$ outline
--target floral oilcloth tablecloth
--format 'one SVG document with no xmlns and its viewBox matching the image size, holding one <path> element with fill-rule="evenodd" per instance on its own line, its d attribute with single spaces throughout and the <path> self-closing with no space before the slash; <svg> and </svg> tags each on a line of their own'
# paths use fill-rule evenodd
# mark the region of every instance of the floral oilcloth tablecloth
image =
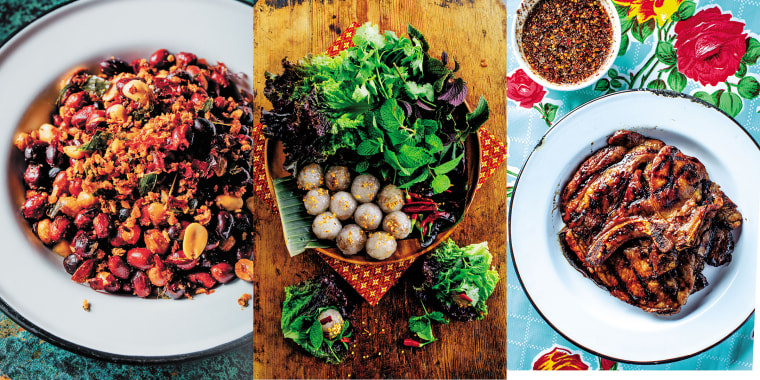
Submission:
<svg viewBox="0 0 760 380">
<path fill-rule="evenodd" d="M 89 358 L 61 349 L 37 337 L 19 326 L 0 311 L 0 380 L 47 379 L 63 380 L 68 379 L 217 379 L 233 380 L 242 379 L 253 379 L 253 345 L 248 345 L 215 356 L 173 364 L 141 365 L 117 364 Z M 41 1 L 31 0 L 0 0 L 0 41 L 5 41 L 30 22 L 61 5 L 71 2 L 70 0 Z M 0 85 L 0 91 L 9 91 L 9 89 Z"/>
<path fill-rule="evenodd" d="M 518 64 L 511 46 L 508 50 L 508 185 L 508 195 L 519 171 L 536 145 L 554 121 L 587 101 L 612 92 L 635 88 L 667 89 L 689 94 L 715 105 L 740 123 L 756 141 L 760 141 L 760 104 L 758 80 L 760 76 L 760 36 L 760 0 L 613 0 L 620 16 L 623 34 L 619 55 L 606 76 L 587 88 L 571 92 L 560 92 L 544 89 L 529 79 Z M 671 363 L 652 365 L 638 365 L 612 362 L 585 351 L 562 337 L 546 323 L 531 304 L 521 286 L 508 251 L 508 370 L 548 369 L 619 370 L 676 369 L 681 370 L 751 370 L 753 363 L 754 314 L 734 333 L 714 347 L 698 355 Z M 515 11 L 520 5 L 520 0 L 507 0 L 509 31 L 515 19 Z"/>
</svg>

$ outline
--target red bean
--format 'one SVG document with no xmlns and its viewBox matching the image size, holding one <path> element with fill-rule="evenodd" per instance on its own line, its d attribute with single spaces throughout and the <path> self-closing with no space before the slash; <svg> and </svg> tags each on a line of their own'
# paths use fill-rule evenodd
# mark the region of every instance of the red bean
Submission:
<svg viewBox="0 0 760 380">
<path fill-rule="evenodd" d="M 113 275 L 119 278 L 124 279 L 128 279 L 130 275 L 130 269 L 124 261 L 124 259 L 120 256 L 113 255 L 108 257 L 108 268 Z"/>
<path fill-rule="evenodd" d="M 142 270 L 146 270 L 151 267 L 154 263 L 153 257 L 151 253 L 148 249 L 144 248 L 134 248 L 129 250 L 127 254 L 127 262 L 134 267 Z"/>
<path fill-rule="evenodd" d="M 35 220 L 42 218 L 45 214 L 46 209 L 48 205 L 47 198 L 48 198 L 47 194 L 43 193 L 39 193 L 28 198 L 27 199 L 22 207 L 22 214 L 26 219 Z"/>
<path fill-rule="evenodd" d="M 152 286 L 148 277 L 145 273 L 141 271 L 137 271 L 132 278 L 132 287 L 136 295 L 143 298 L 149 296 L 152 290 Z"/>
<path fill-rule="evenodd" d="M 148 60 L 149 65 L 153 67 L 159 69 L 163 69 L 168 68 L 172 65 L 169 59 L 170 54 L 168 50 L 164 49 L 159 49 L 150 56 Z"/>
<path fill-rule="evenodd" d="M 195 54 L 184 52 L 180 52 L 175 55 L 177 65 L 181 67 L 183 67 L 189 65 L 195 64 L 197 57 Z"/>
<path fill-rule="evenodd" d="M 234 268 L 230 264 L 223 262 L 215 265 L 210 268 L 210 273 L 218 282 L 222 283 L 226 283 L 235 278 Z"/>
<path fill-rule="evenodd" d="M 93 229 L 96 236 L 100 239 L 104 239 L 108 237 L 110 233 L 112 225 L 110 219 L 107 214 L 103 213 L 99 213 L 92 221 L 93 225 Z"/>
<path fill-rule="evenodd" d="M 216 284 L 216 280 L 208 273 L 204 272 L 199 272 L 195 273 L 192 273 L 187 276 L 188 280 L 192 282 L 202 286 L 207 289 L 211 288 Z"/>
<path fill-rule="evenodd" d="M 83 261 L 81 265 L 75 271 L 71 278 L 74 281 L 78 283 L 83 283 L 89 278 L 94 266 L 94 260 L 88 259 Z"/>
</svg>

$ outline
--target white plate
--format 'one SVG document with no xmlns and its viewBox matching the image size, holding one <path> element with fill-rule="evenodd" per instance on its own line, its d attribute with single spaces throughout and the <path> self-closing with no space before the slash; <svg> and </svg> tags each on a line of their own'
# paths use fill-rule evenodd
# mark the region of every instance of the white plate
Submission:
<svg viewBox="0 0 760 380">
<path fill-rule="evenodd" d="M 252 344 L 253 314 L 250 308 L 241 309 L 236 300 L 244 293 L 252 293 L 252 284 L 240 280 L 218 287 L 215 293 L 178 301 L 147 299 L 98 293 L 85 286 L 73 282 L 63 269 L 61 258 L 40 246 L 36 239 L 27 235 L 28 228 L 18 215 L 18 204 L 11 199 L 9 179 L 17 174 L 7 173 L 16 126 L 38 124 L 46 120 L 56 93 L 50 90 L 56 81 L 75 65 L 94 65 L 112 55 L 128 60 L 147 56 L 161 47 L 173 52 L 188 51 L 213 63 L 221 61 L 233 72 L 246 74 L 248 83 L 252 77 L 252 7 L 237 1 L 170 0 L 114 0 L 109 1 L 80 1 L 63 6 L 29 24 L 0 48 L 0 167 L 6 171 L 6 185 L 0 186 L 0 241 L 4 242 L 0 254 L 0 308 L 24 328 L 63 348 L 93 357 L 120 362 L 158 362 L 175 361 L 218 353 L 243 344 Z M 35 115 L 25 115 L 33 101 L 51 105 Z M 92 304 L 91 312 L 81 310 L 84 298 Z"/>
<path fill-rule="evenodd" d="M 638 363 L 666 362 L 694 355 L 715 345 L 741 326 L 754 310 L 756 258 L 758 251 L 758 219 L 760 215 L 759 178 L 750 171 L 760 166 L 760 149 L 742 127 L 717 109 L 693 98 L 670 92 L 626 91 L 595 99 L 567 114 L 547 133 L 528 159 L 515 185 L 510 211 L 509 234 L 514 265 L 528 297 L 544 319 L 562 335 L 584 349 L 618 361 Z M 629 129 L 663 141 L 700 160 L 705 165 L 709 175 L 738 206 L 744 220 L 731 264 L 717 268 L 706 266 L 704 271 L 709 283 L 706 288 L 692 295 L 679 313 L 669 317 L 653 315 L 620 301 L 582 275 L 564 258 L 557 235 L 563 225 L 558 209 L 560 190 L 582 161 L 594 151 L 606 145 L 606 138 L 618 129 Z"/>
</svg>

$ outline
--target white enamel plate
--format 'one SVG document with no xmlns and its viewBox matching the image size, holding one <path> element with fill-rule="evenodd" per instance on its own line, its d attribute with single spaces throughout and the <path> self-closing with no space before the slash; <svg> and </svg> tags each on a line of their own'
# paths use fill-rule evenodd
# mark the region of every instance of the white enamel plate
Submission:
<svg viewBox="0 0 760 380">
<path fill-rule="evenodd" d="M 509 235 L 514 264 L 522 284 L 530 300 L 547 322 L 564 337 L 587 350 L 615 360 L 636 363 L 652 363 L 678 360 L 706 350 L 732 334 L 754 312 L 756 267 L 760 210 L 760 177 L 748 171 L 760 166 L 759 147 L 741 126 L 717 109 L 682 93 L 642 91 L 620 92 L 595 99 L 567 114 L 543 138 L 528 159 L 516 183 L 510 210 Z M 717 268 L 706 266 L 704 272 L 710 285 L 693 294 L 678 314 L 667 317 L 650 314 L 617 299 L 578 272 L 563 255 L 557 235 L 563 226 L 558 207 L 559 193 L 571 175 L 585 158 L 605 145 L 607 137 L 618 129 L 628 129 L 663 141 L 700 160 L 706 167 L 708 174 L 737 205 L 744 218 L 731 264 Z"/>
<path fill-rule="evenodd" d="M 71 351 L 101 359 L 135 363 L 176 361 L 219 353 L 234 347 L 252 344 L 253 314 L 251 308 L 241 309 L 237 302 L 240 296 L 253 291 L 251 283 L 238 280 L 218 287 L 212 295 L 198 295 L 191 300 L 144 299 L 100 293 L 73 282 L 63 268 L 61 258 L 40 245 L 18 214 L 18 199 L 12 199 L 12 181 L 18 182 L 18 174 L 12 172 L 13 139 L 17 128 L 31 128 L 46 122 L 56 96 L 55 83 L 75 66 L 97 67 L 97 62 L 115 55 L 127 61 L 148 56 L 157 49 L 165 48 L 172 52 L 191 52 L 211 63 L 222 62 L 233 72 L 243 75 L 250 93 L 253 63 L 252 6 L 236 1 L 172 0 L 115 0 L 110 1 L 77 1 L 58 8 L 31 23 L 3 44 L 0 50 L 0 165 L 6 172 L 4 185 L 0 186 L 0 242 L 0 309 L 23 327 L 44 339 Z M 85 312 L 81 307 L 86 298 L 91 305 L 91 311 Z"/>
</svg>

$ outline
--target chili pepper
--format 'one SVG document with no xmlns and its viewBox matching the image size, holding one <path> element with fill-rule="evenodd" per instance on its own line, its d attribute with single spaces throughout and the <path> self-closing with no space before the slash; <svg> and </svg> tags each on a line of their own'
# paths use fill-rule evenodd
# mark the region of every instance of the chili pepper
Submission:
<svg viewBox="0 0 760 380">
<path fill-rule="evenodd" d="M 323 324 L 323 325 L 332 321 L 332 317 L 328 315 L 324 318 L 320 320 L 320 323 Z"/>
<path fill-rule="evenodd" d="M 347 337 L 343 337 L 339 340 L 344 343 L 349 343 L 350 341 L 351 340 Z"/>
<path fill-rule="evenodd" d="M 459 296 L 460 298 L 469 302 L 472 303 L 473 301 L 466 293 L 463 293 L 459 294 Z"/>
<path fill-rule="evenodd" d="M 406 340 L 405 338 L 403 343 L 405 346 L 414 347 L 421 347 L 421 343 L 416 341 L 412 339 L 407 338 Z"/>
<path fill-rule="evenodd" d="M 426 213 L 438 211 L 438 205 L 433 202 L 409 202 L 403 206 L 402 211 L 408 214 Z"/>
<path fill-rule="evenodd" d="M 423 228 L 423 236 L 426 236 L 428 227 L 434 220 L 441 218 L 447 218 L 451 215 L 447 212 L 443 211 L 437 211 L 424 218 L 421 223 L 421 227 Z"/>
</svg>

